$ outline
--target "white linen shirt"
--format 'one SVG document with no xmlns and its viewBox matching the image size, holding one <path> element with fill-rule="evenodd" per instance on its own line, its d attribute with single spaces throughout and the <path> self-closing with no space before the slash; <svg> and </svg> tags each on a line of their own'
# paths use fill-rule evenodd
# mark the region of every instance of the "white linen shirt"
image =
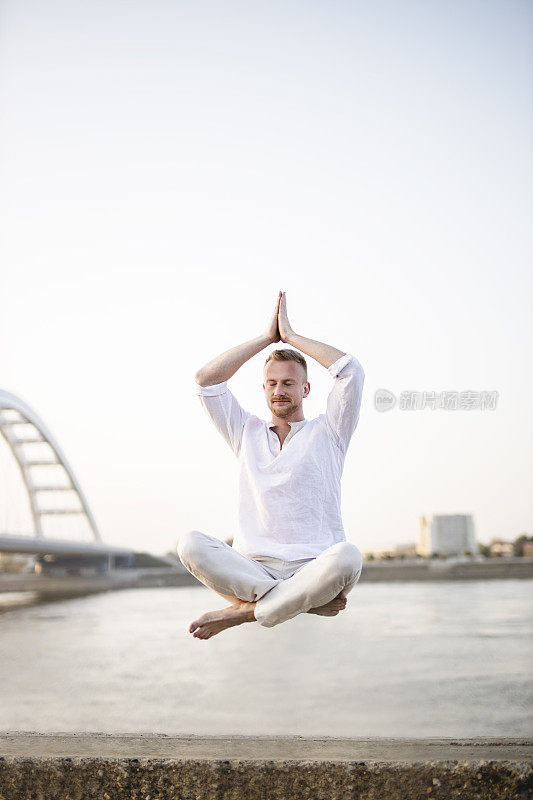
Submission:
<svg viewBox="0 0 533 800">
<path fill-rule="evenodd" d="M 238 459 L 239 472 L 238 529 L 231 546 L 246 557 L 269 556 L 289 561 L 315 557 L 335 543 L 346 539 L 341 517 L 341 479 L 347 447 L 358 424 L 364 378 L 364 369 L 355 357 L 347 353 L 327 368 L 335 382 L 328 396 L 326 413 L 312 419 L 289 423 L 291 429 L 282 446 L 273 428 L 275 423 L 265 421 L 243 409 L 225 382 L 205 387 L 196 384 L 196 391 L 205 410 Z"/>
</svg>

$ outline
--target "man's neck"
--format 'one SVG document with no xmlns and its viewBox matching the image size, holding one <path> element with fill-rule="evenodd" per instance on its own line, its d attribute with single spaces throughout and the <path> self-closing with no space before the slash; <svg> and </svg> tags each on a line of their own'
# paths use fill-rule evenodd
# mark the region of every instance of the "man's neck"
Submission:
<svg viewBox="0 0 533 800">
<path fill-rule="evenodd" d="M 275 416 L 277 415 L 272 414 L 271 424 L 277 428 L 282 431 L 289 432 L 290 430 L 289 422 L 297 422 L 304 421 L 305 417 L 301 414 L 295 416 L 290 418 L 282 418 Z"/>
</svg>

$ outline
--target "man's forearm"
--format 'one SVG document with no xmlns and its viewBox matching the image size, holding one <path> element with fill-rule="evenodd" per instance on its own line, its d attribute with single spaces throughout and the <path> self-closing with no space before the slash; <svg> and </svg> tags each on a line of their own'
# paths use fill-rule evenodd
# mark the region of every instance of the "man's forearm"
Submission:
<svg viewBox="0 0 533 800">
<path fill-rule="evenodd" d="M 195 376 L 196 382 L 202 386 L 209 386 L 229 380 L 245 362 L 272 343 L 271 339 L 263 334 L 255 338 L 237 346 L 223 353 L 212 360 L 198 370 Z"/>
<path fill-rule="evenodd" d="M 289 337 L 285 340 L 286 342 L 307 355 L 313 358 L 326 368 L 327 368 L 345 354 L 344 352 L 327 344 L 307 338 L 295 333 L 291 333 Z"/>
</svg>

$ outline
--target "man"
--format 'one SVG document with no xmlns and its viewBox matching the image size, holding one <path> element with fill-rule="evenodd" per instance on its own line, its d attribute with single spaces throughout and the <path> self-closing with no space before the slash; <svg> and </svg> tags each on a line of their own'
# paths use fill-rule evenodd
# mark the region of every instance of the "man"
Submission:
<svg viewBox="0 0 533 800">
<path fill-rule="evenodd" d="M 189 631 L 198 639 L 207 639 L 229 627 L 255 621 L 268 628 L 304 612 L 333 617 L 346 607 L 346 595 L 361 577 L 362 557 L 356 545 L 347 542 L 341 519 L 340 484 L 347 447 L 358 422 L 365 372 L 356 358 L 333 347 L 294 333 L 288 320 L 285 292 L 279 292 L 273 315 L 264 334 L 219 355 L 196 373 L 197 394 L 211 419 L 239 461 L 239 530 L 231 545 L 195 530 L 181 536 L 176 547 L 181 561 L 190 572 L 231 604 L 226 608 L 208 612 L 190 624 Z M 308 355 L 326 367 L 336 381 L 327 399 L 326 413 L 308 421 L 303 415 L 303 400 L 310 392 L 305 359 L 296 349 L 274 350 L 265 362 L 263 387 L 272 418 L 270 424 L 244 410 L 227 387 L 227 382 L 246 361 L 266 347 L 281 340 Z"/>
</svg>

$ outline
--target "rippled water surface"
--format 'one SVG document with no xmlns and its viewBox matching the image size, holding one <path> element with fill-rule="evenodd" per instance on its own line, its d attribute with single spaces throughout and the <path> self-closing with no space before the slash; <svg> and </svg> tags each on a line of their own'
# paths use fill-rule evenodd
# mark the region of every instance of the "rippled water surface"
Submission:
<svg viewBox="0 0 533 800">
<path fill-rule="evenodd" d="M 533 581 L 523 580 L 483 581 L 360 583 L 348 596 L 348 608 L 333 619 L 304 614 L 271 629 L 252 623 L 227 630 L 206 641 L 195 640 L 187 631 L 190 621 L 206 610 L 225 606 L 223 600 L 203 587 L 126 590 L 5 611 L 0 617 L 0 730 L 196 733 L 200 734 L 286 734 L 344 736 L 444 736 L 523 735 L 532 733 Z"/>
</svg>

